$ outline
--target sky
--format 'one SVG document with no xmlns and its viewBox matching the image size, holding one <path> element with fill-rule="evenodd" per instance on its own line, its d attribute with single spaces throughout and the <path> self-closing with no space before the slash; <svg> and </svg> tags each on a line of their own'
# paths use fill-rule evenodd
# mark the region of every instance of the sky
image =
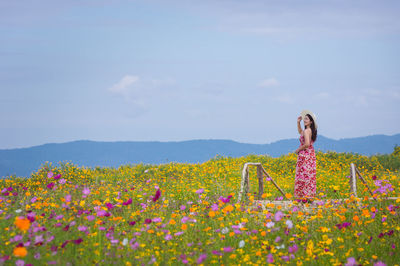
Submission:
<svg viewBox="0 0 400 266">
<path fill-rule="evenodd" d="M 51 0 L 1 0 L 0 5 L 0 149 L 22 148 L 49 143 L 60 143 L 78 140 L 111 141 L 182 141 L 196 139 L 228 139 L 245 143 L 264 144 L 283 139 L 298 137 L 296 121 L 302 109 L 312 110 L 317 117 L 318 133 L 333 139 L 350 138 L 379 134 L 392 135 L 400 132 L 400 1 L 352 0 L 298 0 L 294 1 L 280 0 L 204 0 L 200 1 L 180 0 L 80 0 L 63 1 Z"/>
</svg>

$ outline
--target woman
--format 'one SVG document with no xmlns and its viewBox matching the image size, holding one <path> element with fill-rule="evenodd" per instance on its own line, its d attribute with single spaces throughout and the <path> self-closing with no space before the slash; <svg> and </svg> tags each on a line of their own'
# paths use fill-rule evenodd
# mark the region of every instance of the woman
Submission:
<svg viewBox="0 0 400 266">
<path fill-rule="evenodd" d="M 298 118 L 297 123 L 298 131 L 300 135 L 300 146 L 295 152 L 298 156 L 296 168 L 295 182 L 294 191 L 294 198 L 301 199 L 310 201 L 316 194 L 316 159 L 313 144 L 316 140 L 317 136 L 317 129 L 316 118 L 314 114 L 308 110 L 304 110 Z M 304 125 L 304 129 L 303 131 L 299 122 L 303 119 Z"/>
</svg>

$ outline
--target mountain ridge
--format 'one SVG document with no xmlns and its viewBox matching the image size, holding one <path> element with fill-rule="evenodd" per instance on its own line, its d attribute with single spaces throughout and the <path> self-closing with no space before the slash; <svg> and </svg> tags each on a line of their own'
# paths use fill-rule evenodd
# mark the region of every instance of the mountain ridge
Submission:
<svg viewBox="0 0 400 266">
<path fill-rule="evenodd" d="M 171 162 L 194 163 L 204 162 L 218 155 L 222 156 L 239 157 L 254 154 L 268 155 L 275 157 L 294 151 L 299 145 L 299 139 L 285 139 L 265 144 L 257 144 L 243 143 L 227 139 L 194 139 L 196 140 L 174 141 L 163 142 L 159 141 L 102 141 L 78 140 L 62 143 L 48 143 L 31 147 L 10 149 L 0 149 L 0 177 L 13 175 L 22 176 L 29 176 L 31 172 L 36 171 L 45 161 L 56 163 L 68 161 L 81 166 L 93 167 L 97 166 L 114 167 L 125 164 L 135 164 L 139 163 L 152 164 L 158 164 Z M 395 145 L 400 145 L 400 133 L 391 136 L 380 134 L 354 138 L 332 139 L 319 135 L 314 145 L 316 150 L 324 151 L 347 152 L 369 155 L 391 153 Z"/>
</svg>

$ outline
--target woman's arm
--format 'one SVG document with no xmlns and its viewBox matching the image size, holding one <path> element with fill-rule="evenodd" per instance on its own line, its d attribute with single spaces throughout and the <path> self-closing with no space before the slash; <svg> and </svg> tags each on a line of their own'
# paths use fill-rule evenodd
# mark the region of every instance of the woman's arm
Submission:
<svg viewBox="0 0 400 266">
<path fill-rule="evenodd" d="M 300 115 L 297 120 L 297 125 L 299 134 L 302 134 L 302 129 L 300 123 L 300 122 L 302 119 L 302 118 Z"/>
<path fill-rule="evenodd" d="M 305 143 L 298 148 L 295 152 L 297 154 L 302 150 L 306 149 L 310 146 L 311 140 L 311 129 L 305 129 L 304 131 L 304 135 Z"/>
</svg>

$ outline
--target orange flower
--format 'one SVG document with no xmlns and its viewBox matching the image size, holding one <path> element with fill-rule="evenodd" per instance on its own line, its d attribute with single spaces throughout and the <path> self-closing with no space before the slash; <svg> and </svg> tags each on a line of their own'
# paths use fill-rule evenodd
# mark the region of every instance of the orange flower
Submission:
<svg viewBox="0 0 400 266">
<path fill-rule="evenodd" d="M 30 223 L 29 219 L 26 218 L 16 217 L 15 221 L 15 225 L 21 230 L 25 232 L 30 228 Z"/>
<path fill-rule="evenodd" d="M 18 247 L 14 248 L 13 254 L 17 257 L 25 257 L 27 255 L 27 251 L 25 247 Z"/>
<path fill-rule="evenodd" d="M 186 230 L 187 229 L 187 225 L 186 224 L 182 224 L 181 228 L 182 230 Z"/>
<path fill-rule="evenodd" d="M 353 217 L 353 220 L 357 222 L 358 220 L 359 222 L 359 217 L 357 215 Z"/>
<path fill-rule="evenodd" d="M 208 215 L 211 217 L 215 217 L 215 212 L 214 211 L 210 211 Z"/>
</svg>

